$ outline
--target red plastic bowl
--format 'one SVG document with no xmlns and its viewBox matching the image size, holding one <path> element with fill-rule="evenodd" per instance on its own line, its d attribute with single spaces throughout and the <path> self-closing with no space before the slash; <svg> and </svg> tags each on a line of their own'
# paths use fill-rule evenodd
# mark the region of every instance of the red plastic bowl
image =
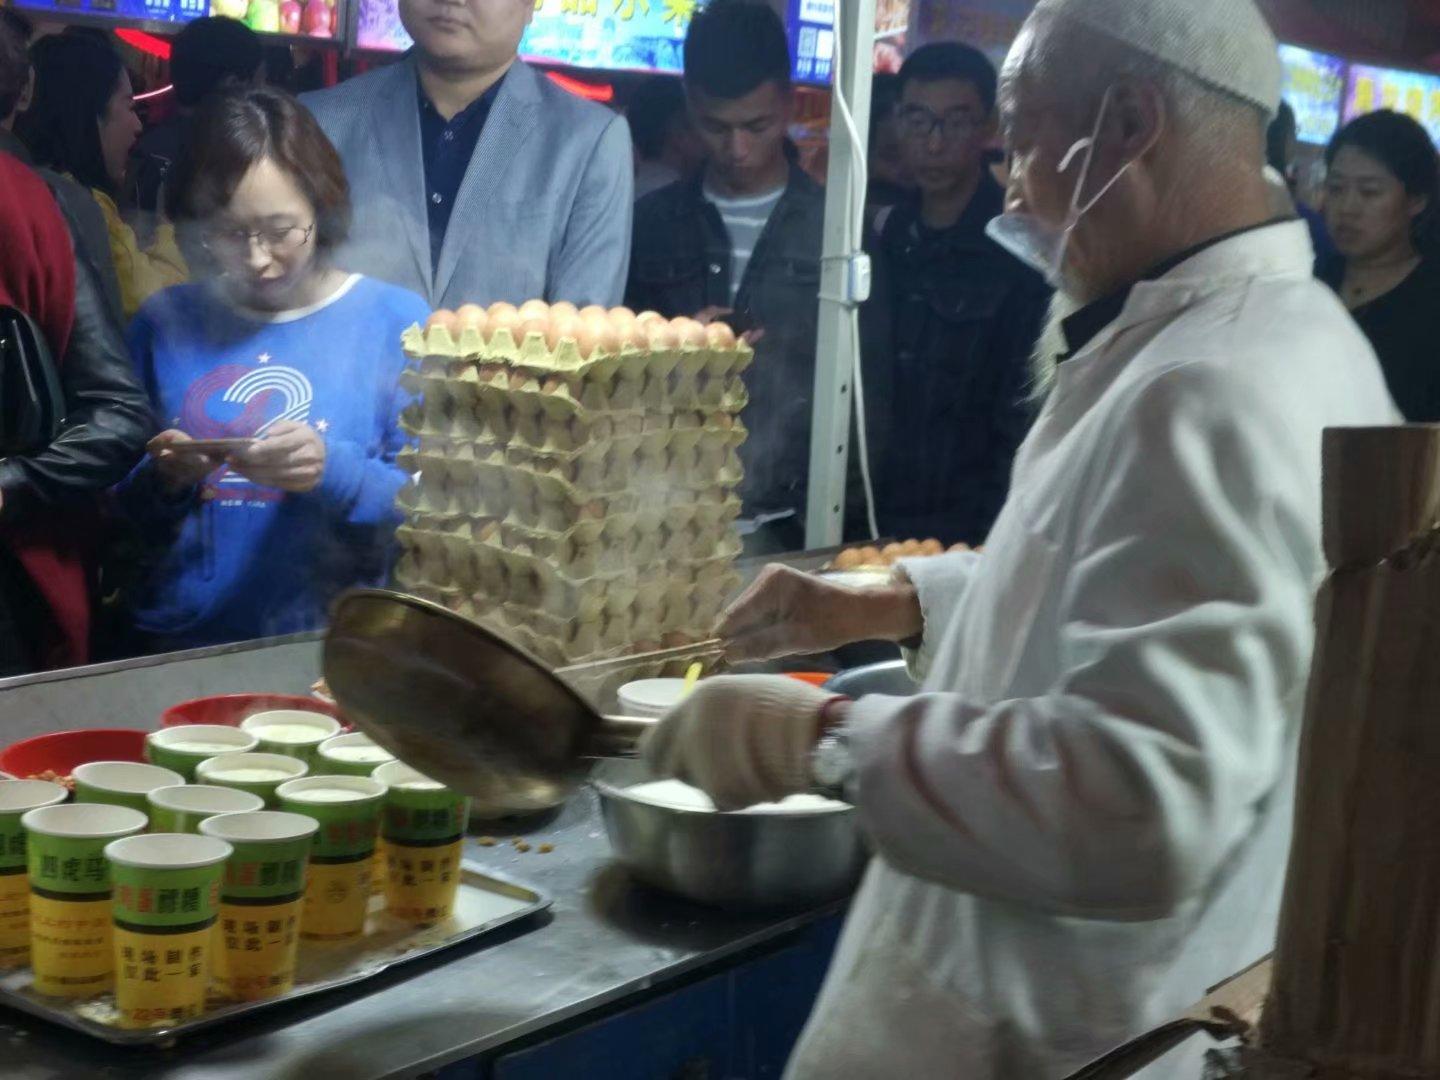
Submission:
<svg viewBox="0 0 1440 1080">
<path fill-rule="evenodd" d="M 256 713 L 273 710 L 290 709 L 319 713 L 344 722 L 337 707 L 314 697 L 294 695 L 243 693 L 198 698 L 172 706 L 161 713 L 161 726 L 167 727 L 191 724 L 211 724 L 238 726 L 243 720 Z"/>
<path fill-rule="evenodd" d="M 119 761 L 144 762 L 145 731 L 134 729 L 89 729 L 57 732 L 33 737 L 16 743 L 0 752 L 0 770 L 21 778 L 51 770 L 60 775 L 69 775 L 77 765 L 95 761 Z"/>
</svg>

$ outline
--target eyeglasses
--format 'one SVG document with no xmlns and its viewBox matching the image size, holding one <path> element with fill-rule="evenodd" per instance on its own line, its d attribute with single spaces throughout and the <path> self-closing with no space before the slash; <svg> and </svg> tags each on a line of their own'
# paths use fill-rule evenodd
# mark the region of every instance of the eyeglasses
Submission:
<svg viewBox="0 0 1440 1080">
<path fill-rule="evenodd" d="M 241 229 L 209 229 L 203 236 L 204 246 L 213 253 L 219 255 L 243 257 L 249 254 L 252 242 L 257 244 L 271 255 L 283 256 L 295 252 L 309 241 L 315 229 L 315 222 L 306 227 L 296 226 L 277 227 L 252 231 Z"/>
<path fill-rule="evenodd" d="M 922 105 L 912 105 L 901 108 L 898 118 L 904 136 L 916 139 L 928 139 L 937 129 L 945 141 L 958 142 L 970 138 L 980 129 L 981 123 L 967 114 L 959 112 L 950 112 L 941 117 Z"/>
</svg>

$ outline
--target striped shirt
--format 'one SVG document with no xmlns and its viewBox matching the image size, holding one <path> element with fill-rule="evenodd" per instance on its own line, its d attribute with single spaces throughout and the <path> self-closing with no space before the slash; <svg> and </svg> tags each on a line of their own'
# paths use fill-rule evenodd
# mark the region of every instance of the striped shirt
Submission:
<svg viewBox="0 0 1440 1080">
<path fill-rule="evenodd" d="M 729 286 L 730 302 L 734 304 L 757 242 L 775 208 L 785 191 L 786 186 L 782 185 L 769 192 L 754 196 L 731 197 L 721 196 L 706 188 L 704 197 L 715 206 L 730 237 L 732 266 Z"/>
</svg>

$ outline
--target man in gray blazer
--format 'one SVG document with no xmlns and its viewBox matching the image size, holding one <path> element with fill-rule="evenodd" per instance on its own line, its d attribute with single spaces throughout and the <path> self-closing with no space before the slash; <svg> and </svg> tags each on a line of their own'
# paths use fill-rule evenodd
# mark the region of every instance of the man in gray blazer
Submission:
<svg viewBox="0 0 1440 1080">
<path fill-rule="evenodd" d="M 338 265 L 414 290 L 437 308 L 533 299 L 613 306 L 622 300 L 629 262 L 633 181 L 631 145 L 626 121 L 603 107 L 568 94 L 516 58 L 519 40 L 534 11 L 533 0 L 399 0 L 400 16 L 416 47 L 399 62 L 304 98 L 344 159 L 355 213 L 350 242 L 337 254 Z"/>
</svg>

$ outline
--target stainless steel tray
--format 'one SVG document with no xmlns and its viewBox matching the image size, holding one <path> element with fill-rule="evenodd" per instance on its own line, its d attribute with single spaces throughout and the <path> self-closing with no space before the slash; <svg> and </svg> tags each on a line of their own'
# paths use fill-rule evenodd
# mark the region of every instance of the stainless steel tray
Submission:
<svg viewBox="0 0 1440 1080">
<path fill-rule="evenodd" d="M 383 897 L 373 896 L 364 937 L 342 942 L 300 941 L 295 988 L 286 995 L 260 1002 L 219 1003 L 202 1016 L 165 1027 L 130 1029 L 115 1026 L 116 1011 L 110 994 L 71 1003 L 37 995 L 30 990 L 31 975 L 28 967 L 0 973 L 0 1004 L 118 1045 L 168 1045 L 186 1034 L 342 986 L 359 983 L 393 967 L 472 940 L 547 909 L 553 901 L 546 893 L 465 861 L 454 915 L 448 920 L 429 927 L 415 927 L 385 915 Z"/>
</svg>

